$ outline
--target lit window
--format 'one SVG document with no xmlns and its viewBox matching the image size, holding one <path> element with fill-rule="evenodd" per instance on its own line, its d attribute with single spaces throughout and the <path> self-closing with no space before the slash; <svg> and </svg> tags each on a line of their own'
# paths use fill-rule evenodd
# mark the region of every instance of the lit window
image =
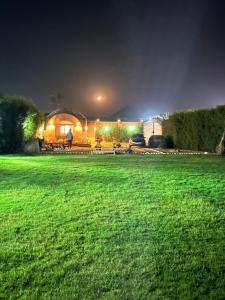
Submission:
<svg viewBox="0 0 225 300">
<path fill-rule="evenodd" d="M 70 126 L 66 125 L 65 126 L 65 133 L 67 134 L 69 132 L 70 128 Z"/>
<path fill-rule="evenodd" d="M 65 125 L 61 125 L 60 129 L 60 133 L 63 134 L 67 134 L 71 128 L 71 131 L 73 131 L 73 126 Z"/>
<path fill-rule="evenodd" d="M 64 125 L 60 127 L 60 133 L 63 134 L 65 133 L 65 126 Z"/>
</svg>

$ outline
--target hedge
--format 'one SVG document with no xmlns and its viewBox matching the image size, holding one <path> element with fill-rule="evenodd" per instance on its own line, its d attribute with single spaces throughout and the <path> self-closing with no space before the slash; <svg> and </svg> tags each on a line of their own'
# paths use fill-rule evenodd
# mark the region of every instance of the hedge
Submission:
<svg viewBox="0 0 225 300">
<path fill-rule="evenodd" d="M 182 149 L 198 150 L 203 151 L 215 152 L 216 147 L 219 143 L 222 135 L 225 129 L 225 105 L 223 106 L 219 106 L 213 109 L 207 109 L 192 111 L 178 112 L 170 116 L 169 119 L 163 121 L 162 124 L 163 135 L 166 136 L 172 137 L 173 140 L 176 147 Z"/>
<path fill-rule="evenodd" d="M 40 114 L 38 110 L 30 100 L 22 96 L 18 96 L 0 95 L 0 153 L 14 153 L 22 150 L 25 142 L 33 138 L 38 125 L 40 121 Z"/>
</svg>

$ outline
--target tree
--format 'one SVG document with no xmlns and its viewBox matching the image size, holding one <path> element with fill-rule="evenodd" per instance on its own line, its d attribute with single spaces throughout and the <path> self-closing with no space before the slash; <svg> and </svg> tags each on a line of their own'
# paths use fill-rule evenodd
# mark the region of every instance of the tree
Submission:
<svg viewBox="0 0 225 300">
<path fill-rule="evenodd" d="M 30 139 L 33 138 L 38 125 L 39 125 L 40 117 L 39 119 L 40 114 L 38 110 L 30 100 L 22 96 L 18 96 L 14 95 L 13 96 L 5 95 L 1 95 L 0 98 L 0 153 L 11 153 L 21 151 L 25 142 Z"/>
</svg>

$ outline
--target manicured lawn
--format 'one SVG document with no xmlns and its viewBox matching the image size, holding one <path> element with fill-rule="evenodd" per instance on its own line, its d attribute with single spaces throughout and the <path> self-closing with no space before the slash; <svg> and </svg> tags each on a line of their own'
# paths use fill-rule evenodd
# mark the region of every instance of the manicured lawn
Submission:
<svg viewBox="0 0 225 300">
<path fill-rule="evenodd" d="M 27 299 L 177 299 L 225 299 L 225 159 L 217 157 L 171 156 L 131 156 L 119 156 L 0 156 L 0 299 L 18 298 Z"/>
</svg>

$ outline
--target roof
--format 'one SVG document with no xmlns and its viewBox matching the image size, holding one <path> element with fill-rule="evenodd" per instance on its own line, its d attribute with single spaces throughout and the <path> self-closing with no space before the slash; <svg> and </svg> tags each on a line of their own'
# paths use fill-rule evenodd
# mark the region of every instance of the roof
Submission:
<svg viewBox="0 0 225 300">
<path fill-rule="evenodd" d="M 57 109 L 52 112 L 51 113 L 47 115 L 46 120 L 47 121 L 53 117 L 54 116 L 60 114 L 67 114 L 72 115 L 81 121 L 85 121 L 86 119 L 86 118 L 82 113 L 76 112 L 71 111 L 65 108 L 61 109 Z"/>
</svg>

